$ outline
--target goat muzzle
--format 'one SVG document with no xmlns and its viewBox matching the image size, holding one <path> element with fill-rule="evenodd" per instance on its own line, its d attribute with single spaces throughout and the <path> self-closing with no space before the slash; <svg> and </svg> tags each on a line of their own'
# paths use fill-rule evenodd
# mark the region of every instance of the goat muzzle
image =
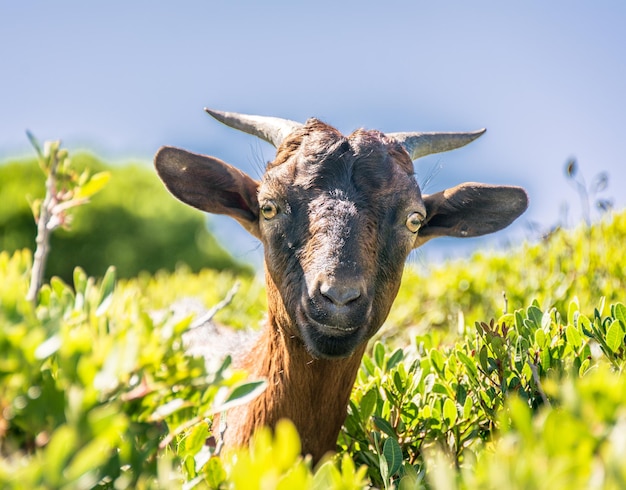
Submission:
<svg viewBox="0 0 626 490">
<path fill-rule="evenodd" d="M 336 277 L 322 273 L 317 276 L 304 295 L 297 316 L 297 324 L 306 345 L 313 354 L 319 357 L 344 357 L 351 354 L 355 347 L 369 335 L 372 303 L 365 281 L 359 276 L 340 279 Z"/>
</svg>

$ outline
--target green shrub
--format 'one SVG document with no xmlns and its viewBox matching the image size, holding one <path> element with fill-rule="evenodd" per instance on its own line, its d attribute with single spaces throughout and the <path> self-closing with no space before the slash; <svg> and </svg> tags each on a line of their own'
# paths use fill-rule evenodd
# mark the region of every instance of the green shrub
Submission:
<svg viewBox="0 0 626 490">
<path fill-rule="evenodd" d="M 613 304 L 606 315 L 603 300 L 590 319 L 582 314 L 576 302 L 570 304 L 568 318 L 562 318 L 555 308 L 543 313 L 536 304 L 502 317 L 497 322 L 477 323 L 475 327 L 452 339 L 430 333 L 416 337 L 413 350 L 400 348 L 390 353 L 380 341 L 374 345 L 372 356 L 364 357 L 340 440 L 343 449 L 351 453 L 356 463 L 366 465 L 371 479 L 376 485 L 385 487 L 404 478 L 414 479 L 418 475 L 424 475 L 428 464 L 424 456 L 435 449 L 442 452 L 454 468 L 472 467 L 499 433 L 511 409 L 510 403 L 521 404 L 528 409 L 527 418 L 558 410 L 569 397 L 582 397 L 580 409 L 595 410 L 599 402 L 596 398 L 602 396 L 611 398 L 605 411 L 611 411 L 622 403 L 621 409 L 626 417 L 626 398 L 608 393 L 587 395 L 576 392 L 589 384 L 584 380 L 589 373 L 614 371 L 621 372 L 626 364 L 626 307 L 620 303 Z M 617 416 L 603 421 L 610 432 L 621 419 Z M 605 433 L 599 432 L 595 442 L 599 444 Z M 624 384 L 620 377 L 615 382 Z"/>
<path fill-rule="evenodd" d="M 555 233 L 548 241 L 493 256 L 478 255 L 468 263 L 452 262 L 424 274 L 408 271 L 387 325 L 364 357 L 338 444 L 338 454 L 315 468 L 299 454 L 299 441 L 290 423 L 281 423 L 273 435 L 266 430 L 257 435 L 249 450 L 217 454 L 206 443 L 218 390 L 223 387 L 236 404 L 260 386 L 224 366 L 216 373 L 208 373 L 203 362 L 187 355 L 181 337 L 192 318 L 153 320 L 153 311 L 165 309 L 178 298 L 198 297 L 208 309 L 223 298 L 238 279 L 242 286 L 232 302 L 218 314 L 219 321 L 243 327 L 259 325 L 265 306 L 259 280 L 207 270 L 195 275 L 187 268 L 115 282 L 111 272 L 99 283 L 77 269 L 71 287 L 55 278 L 43 289 L 36 309 L 25 298 L 31 257 L 27 251 L 0 255 L 0 487 L 137 488 L 369 488 L 489 489 L 494 488 L 626 488 L 626 307 L 623 302 L 626 278 L 621 244 L 626 240 L 626 213 L 621 213 L 592 227 Z"/>
<path fill-rule="evenodd" d="M 12 255 L 0 251 L 0 356 L 0 488 L 177 488 L 208 487 L 254 488 L 255 483 L 266 488 L 362 488 L 365 470 L 357 470 L 347 455 L 339 469 L 329 461 L 314 472 L 309 461 L 299 455 L 300 442 L 292 424 L 281 422 L 274 437 L 267 430 L 257 434 L 252 450 L 215 457 L 205 445 L 218 391 L 227 390 L 219 409 L 242 401 L 264 385 L 262 381 L 244 382 L 244 373 L 230 371 L 228 358 L 215 373 L 207 373 L 204 359 L 189 356 L 181 336 L 192 320 L 190 316 L 177 320 L 169 316 L 158 322 L 136 297 L 136 287 L 116 287 L 113 268 L 98 284 L 80 269 L 74 271 L 73 288 L 56 278 L 42 288 L 36 308 L 25 299 L 32 257 L 28 249 Z"/>
<path fill-rule="evenodd" d="M 235 386 L 243 377 L 235 373 L 226 377 L 227 362 L 215 373 L 207 373 L 204 360 L 187 355 L 181 336 L 192 319 L 154 321 L 135 299 L 134 294 L 116 290 L 113 268 L 109 270 L 99 285 L 79 268 L 74 271 L 73 288 L 56 277 L 41 289 L 36 310 L 25 298 L 31 261 L 30 251 L 23 251 L 10 256 L 5 252 L 0 253 L 0 347 L 3 353 L 0 359 L 0 487 L 31 488 L 89 488 L 100 485 L 122 488 L 160 488 L 172 486 L 183 478 L 172 462 L 185 464 L 184 451 L 178 460 L 170 450 L 179 434 L 192 434 L 203 446 L 213 399 L 221 387 Z"/>
<path fill-rule="evenodd" d="M 459 323 L 472 325 L 476 322 L 499 317 L 507 307 L 511 310 L 525 307 L 535 299 L 544 310 L 554 307 L 565 316 L 569 304 L 576 297 L 584 311 L 593 308 L 602 296 L 609 303 L 624 300 L 623 292 L 626 288 L 626 249 L 623 245 L 626 238 L 626 212 L 622 211 L 611 216 L 590 227 L 582 225 L 573 230 L 559 229 L 543 241 L 536 243 L 524 243 L 503 252 L 495 254 L 476 253 L 470 258 L 430 266 L 425 272 L 414 267 L 408 267 L 404 275 L 403 284 L 387 322 L 387 336 L 395 332 L 405 335 L 407 328 L 419 332 L 438 327 L 449 328 Z"/>
<path fill-rule="evenodd" d="M 235 262 L 207 230 L 204 215 L 176 201 L 169 195 L 152 170 L 142 165 L 106 166 L 90 154 L 76 154 L 71 161 L 78 171 L 87 168 L 92 172 L 110 170 L 112 175 L 108 185 L 86 206 L 75 210 L 71 231 L 59 230 L 52 235 L 50 256 L 46 272 L 47 277 L 58 276 L 67 282 L 71 282 L 73 269 L 80 265 L 91 275 L 101 277 L 110 265 L 115 265 L 119 278 L 133 277 L 142 271 L 153 273 L 161 269 L 173 271 L 178 264 L 185 264 L 193 271 L 208 268 L 246 273 L 251 269 Z M 44 195 L 44 178 L 36 162 L 33 160 L 0 164 L 0 202 L 9 203 L 0 207 L 0 250 L 11 252 L 25 248 L 34 249 L 36 228 L 26 197 L 35 198 Z"/>
</svg>

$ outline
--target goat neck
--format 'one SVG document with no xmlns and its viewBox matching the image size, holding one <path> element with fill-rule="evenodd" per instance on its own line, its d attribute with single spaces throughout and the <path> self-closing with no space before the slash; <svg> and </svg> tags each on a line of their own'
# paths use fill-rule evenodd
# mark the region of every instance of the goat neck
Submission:
<svg viewBox="0 0 626 490">
<path fill-rule="evenodd" d="M 310 454 L 315 462 L 319 461 L 325 454 L 335 449 L 337 437 L 345 418 L 351 392 L 366 346 L 365 342 L 349 357 L 337 359 L 319 359 L 311 355 L 300 338 L 295 335 L 297 328 L 286 312 L 279 293 L 268 275 L 268 322 L 257 342 L 238 364 L 254 378 L 264 378 L 268 381 L 267 389 L 249 404 L 231 409 L 226 415 L 226 428 L 223 439 L 226 446 L 239 447 L 247 445 L 252 434 L 259 428 L 265 426 L 273 427 L 280 419 L 287 418 L 294 423 L 300 435 L 303 454 Z"/>
</svg>

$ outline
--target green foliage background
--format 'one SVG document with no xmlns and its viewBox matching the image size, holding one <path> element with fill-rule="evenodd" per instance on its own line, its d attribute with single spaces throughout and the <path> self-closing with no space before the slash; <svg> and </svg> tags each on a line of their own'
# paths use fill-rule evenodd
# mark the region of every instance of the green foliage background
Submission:
<svg viewBox="0 0 626 490">
<path fill-rule="evenodd" d="M 195 298 L 209 309 L 225 297 L 236 281 L 240 291 L 214 320 L 238 328 L 256 328 L 262 323 L 265 300 L 262 282 L 248 274 L 184 267 L 117 280 L 113 268 L 97 281 L 78 268 L 65 280 L 52 277 L 35 306 L 25 299 L 33 256 L 27 249 L 0 253 L 0 488 L 382 488 L 486 489 L 494 488 L 626 488 L 626 308 L 623 294 L 626 284 L 626 212 L 619 212 L 589 227 L 557 231 L 544 241 L 489 255 L 483 254 L 422 270 L 408 268 L 392 312 L 362 363 L 335 454 L 314 469 L 308 459 L 300 457 L 298 436 L 291 423 L 280 423 L 275 432 L 261 431 L 247 450 L 217 454 L 206 443 L 214 412 L 252 397 L 264 384 L 230 368 L 228 359 L 214 372 L 208 372 L 203 360 L 189 356 L 183 338 L 194 317 L 166 314 L 171 305 L 181 298 Z M 130 199 L 131 190 L 141 187 L 127 172 L 123 197 L 140 220 L 176 220 L 179 211 L 157 211 L 146 199 Z M 150 230 L 147 236 L 176 235 L 172 229 Z M 104 196 L 105 206 L 116 206 L 120 195 Z M 63 249 L 59 242 L 53 242 L 52 258 Z M 91 213 L 95 201 L 81 212 Z"/>
<path fill-rule="evenodd" d="M 111 180 L 87 207 L 80 207 L 75 210 L 71 230 L 59 230 L 52 235 L 51 246 L 53 250 L 47 268 L 47 277 L 58 276 L 69 282 L 75 267 L 80 265 L 91 275 L 102 277 L 109 265 L 115 265 L 119 277 L 133 277 L 142 271 L 153 273 L 161 269 L 172 271 L 180 264 L 185 264 L 195 272 L 205 268 L 235 271 L 241 273 L 250 272 L 249 268 L 236 262 L 217 242 L 207 230 L 204 215 L 173 199 L 165 189 L 152 169 L 140 164 L 116 165 L 108 166 L 90 154 L 80 153 L 72 157 L 72 166 L 81 172 L 86 167 L 93 173 L 105 170 L 112 171 Z M 0 240 L 0 249 L 12 252 L 25 248 L 34 248 L 36 228 L 27 198 L 42 197 L 44 192 L 44 178 L 35 160 L 10 162 L 0 165 Z"/>
</svg>

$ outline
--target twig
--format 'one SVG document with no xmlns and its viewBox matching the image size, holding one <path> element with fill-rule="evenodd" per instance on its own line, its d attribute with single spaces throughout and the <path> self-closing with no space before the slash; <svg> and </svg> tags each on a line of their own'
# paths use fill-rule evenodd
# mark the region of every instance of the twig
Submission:
<svg viewBox="0 0 626 490">
<path fill-rule="evenodd" d="M 45 185 L 46 189 L 46 193 L 40 209 L 39 217 L 37 223 L 36 249 L 34 255 L 30 284 L 26 299 L 36 306 L 37 295 L 42 285 L 45 271 L 45 268 L 50 246 L 50 234 L 53 228 L 49 226 L 53 215 L 52 211 L 56 197 L 56 173 L 59 160 L 56 152 L 52 152 L 51 158 L 51 162 Z"/>
<path fill-rule="evenodd" d="M 211 321 L 216 314 L 227 306 L 231 303 L 235 295 L 238 291 L 240 286 L 240 282 L 236 281 L 223 300 L 221 301 L 204 314 L 198 318 L 190 325 L 189 330 L 197 328 Z"/>
<path fill-rule="evenodd" d="M 160 442 L 158 446 L 160 450 L 165 449 L 173 441 L 175 437 L 187 430 L 201 423 L 205 420 L 203 417 L 197 416 L 193 418 L 180 425 L 174 430 L 168 433 L 168 435 Z"/>
</svg>

